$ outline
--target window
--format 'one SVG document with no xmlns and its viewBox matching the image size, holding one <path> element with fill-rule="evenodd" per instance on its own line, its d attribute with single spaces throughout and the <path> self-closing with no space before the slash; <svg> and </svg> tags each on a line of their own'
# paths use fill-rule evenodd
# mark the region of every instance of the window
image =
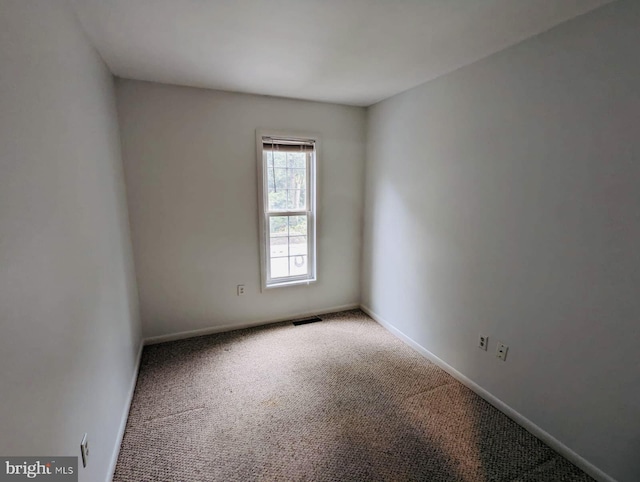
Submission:
<svg viewBox="0 0 640 482">
<path fill-rule="evenodd" d="M 309 283 L 316 280 L 315 232 L 316 218 L 316 178 L 315 173 L 317 153 L 317 139 L 311 136 L 283 135 L 259 131 L 257 136 L 258 148 L 259 200 L 262 282 L 263 288 Z"/>
</svg>

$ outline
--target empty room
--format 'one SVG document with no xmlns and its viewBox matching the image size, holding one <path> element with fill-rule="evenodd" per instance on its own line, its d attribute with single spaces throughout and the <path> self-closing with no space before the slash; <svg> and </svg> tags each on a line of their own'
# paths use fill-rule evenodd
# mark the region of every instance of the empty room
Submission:
<svg viewBox="0 0 640 482">
<path fill-rule="evenodd" d="M 261 481 L 640 482 L 640 224 L 640 1 L 627 0 L 0 0 L 0 481 L 229 482 Z"/>
</svg>

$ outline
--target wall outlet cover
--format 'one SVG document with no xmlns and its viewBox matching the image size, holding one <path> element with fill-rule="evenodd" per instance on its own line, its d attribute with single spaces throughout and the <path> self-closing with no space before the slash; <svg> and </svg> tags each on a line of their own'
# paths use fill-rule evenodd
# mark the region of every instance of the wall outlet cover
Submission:
<svg viewBox="0 0 640 482">
<path fill-rule="evenodd" d="M 508 350 L 509 347 L 505 344 L 501 342 L 498 342 L 496 352 L 496 356 L 501 359 L 501 360 L 506 361 L 507 354 Z"/>
<path fill-rule="evenodd" d="M 86 467 L 88 462 L 89 450 L 88 441 L 88 437 L 87 433 L 85 433 L 82 439 L 80 447 L 81 448 L 81 452 L 83 467 Z"/>
</svg>

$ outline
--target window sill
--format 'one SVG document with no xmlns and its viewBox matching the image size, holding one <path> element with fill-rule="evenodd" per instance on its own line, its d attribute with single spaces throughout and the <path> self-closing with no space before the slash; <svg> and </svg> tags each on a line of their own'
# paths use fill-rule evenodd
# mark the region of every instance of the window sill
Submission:
<svg viewBox="0 0 640 482">
<path fill-rule="evenodd" d="M 307 285 L 317 282 L 316 278 L 304 278 L 306 279 L 295 280 L 273 283 L 269 284 L 264 287 L 266 289 L 272 289 L 276 288 L 296 286 L 303 285 Z"/>
</svg>

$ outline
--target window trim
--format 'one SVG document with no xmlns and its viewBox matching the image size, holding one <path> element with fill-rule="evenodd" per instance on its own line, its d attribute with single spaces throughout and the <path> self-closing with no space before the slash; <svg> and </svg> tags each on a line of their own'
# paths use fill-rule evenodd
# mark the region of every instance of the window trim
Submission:
<svg viewBox="0 0 640 482">
<path fill-rule="evenodd" d="M 264 129 L 256 129 L 256 136 L 257 178 L 259 242 L 261 290 L 300 285 L 308 285 L 317 281 L 317 228 L 318 206 L 317 200 L 319 188 L 318 184 L 317 167 L 320 160 L 320 140 L 318 134 L 296 131 L 287 131 Z M 268 232 L 269 226 L 267 219 L 275 213 L 268 213 L 268 191 L 265 186 L 263 137 L 270 137 L 297 140 L 314 140 L 314 158 L 308 162 L 308 181 L 307 192 L 308 202 L 307 211 L 293 212 L 287 212 L 287 215 L 308 215 L 308 244 L 307 263 L 309 270 L 309 274 L 305 275 L 282 278 L 282 282 L 271 280 L 270 275 Z"/>
</svg>

